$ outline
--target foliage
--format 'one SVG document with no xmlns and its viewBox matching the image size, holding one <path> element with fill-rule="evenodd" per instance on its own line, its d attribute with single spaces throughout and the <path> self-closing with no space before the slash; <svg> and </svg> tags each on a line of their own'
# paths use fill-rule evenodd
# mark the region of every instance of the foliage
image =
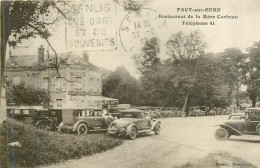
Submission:
<svg viewBox="0 0 260 168">
<path fill-rule="evenodd" d="M 27 87 L 26 87 L 24 83 L 22 83 L 18 85 L 14 85 L 6 90 L 7 94 L 6 95 L 7 104 L 11 103 L 15 103 L 15 105 L 41 105 L 45 106 L 48 104 L 49 98 L 48 92 L 45 90 L 35 89 Z"/>
<path fill-rule="evenodd" d="M 129 73 L 124 67 L 120 66 L 113 72 L 108 76 L 108 78 L 103 81 L 103 95 L 105 96 L 119 99 L 119 102 L 124 104 L 140 105 L 140 101 L 139 103 L 140 97 L 140 85 L 138 81 L 129 74 Z"/>
<path fill-rule="evenodd" d="M 6 4 L 9 12 L 8 19 L 10 25 L 11 35 L 15 38 L 10 39 L 9 44 L 13 46 L 17 46 L 17 43 L 21 43 L 21 40 L 30 38 L 31 36 L 35 38 L 38 34 L 42 39 L 47 39 L 51 36 L 51 32 L 54 28 L 54 24 L 56 26 L 62 17 L 68 18 L 73 13 L 75 13 L 74 9 L 72 5 L 64 1 L 56 1 L 58 2 L 50 1 L 35 1 L 29 0 L 31 1 L 12 1 Z"/>
<path fill-rule="evenodd" d="M 243 73 L 244 77 L 244 83 L 247 87 L 247 91 L 252 102 L 252 106 L 255 107 L 256 103 L 259 99 L 260 95 L 260 42 L 255 42 L 253 46 L 249 48 L 248 49 L 248 57 L 249 61 L 246 64 L 245 69 Z"/>
<path fill-rule="evenodd" d="M 37 167 L 40 165 L 58 163 L 65 160 L 73 159 L 102 152 L 113 148 L 123 143 L 123 140 L 121 139 L 109 137 L 108 135 L 102 134 L 75 135 L 69 134 L 59 134 L 56 132 L 50 132 L 43 130 L 38 129 L 31 125 L 24 124 L 20 122 L 13 120 L 9 119 L 5 124 L 1 126 L 0 131 L 0 145 L 0 155 L 1 167 L 10 167 L 15 165 L 15 167 Z M 19 141 L 22 146 L 21 148 L 9 146 L 7 143 Z"/>
</svg>

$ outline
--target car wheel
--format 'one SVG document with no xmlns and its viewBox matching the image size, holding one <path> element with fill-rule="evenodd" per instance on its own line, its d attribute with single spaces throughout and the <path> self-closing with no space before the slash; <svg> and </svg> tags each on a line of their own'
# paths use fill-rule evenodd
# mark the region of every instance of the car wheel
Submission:
<svg viewBox="0 0 260 168">
<path fill-rule="evenodd" d="M 154 128 L 154 131 L 156 135 L 159 135 L 160 133 L 161 128 L 160 123 L 157 123 Z"/>
<path fill-rule="evenodd" d="M 130 131 L 129 138 L 129 139 L 133 139 L 132 140 L 136 138 L 137 134 L 137 129 L 134 127 L 132 127 Z"/>
<path fill-rule="evenodd" d="M 88 128 L 86 124 L 84 123 L 82 123 L 78 125 L 77 129 L 77 133 L 80 134 L 87 134 L 88 132 Z"/>
<path fill-rule="evenodd" d="M 111 117 L 107 117 L 105 120 L 105 124 L 106 128 L 110 125 L 111 122 L 112 124 L 113 119 Z"/>
<path fill-rule="evenodd" d="M 220 140 L 224 140 L 228 138 L 229 136 L 229 134 L 227 130 L 223 128 L 219 128 L 215 131 L 215 135 L 216 139 Z"/>
<path fill-rule="evenodd" d="M 40 121 L 38 125 L 37 124 L 37 128 L 42 129 L 46 130 L 44 129 L 46 129 L 46 124 L 47 126 L 46 121 Z"/>
<path fill-rule="evenodd" d="M 259 123 L 256 129 L 257 132 L 260 136 L 260 125 Z"/>
<path fill-rule="evenodd" d="M 54 129 L 54 125 L 52 121 L 50 120 L 49 119 L 46 123 L 46 125 L 45 130 L 50 131 L 52 131 Z"/>
</svg>

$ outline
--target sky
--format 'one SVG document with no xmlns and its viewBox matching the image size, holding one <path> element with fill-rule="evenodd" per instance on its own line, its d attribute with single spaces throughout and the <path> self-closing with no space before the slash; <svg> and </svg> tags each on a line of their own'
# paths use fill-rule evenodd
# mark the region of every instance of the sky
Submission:
<svg viewBox="0 0 260 168">
<path fill-rule="evenodd" d="M 132 57 L 136 54 L 140 53 L 144 40 L 154 36 L 160 39 L 161 50 L 159 55 L 161 59 L 165 59 L 169 57 L 167 53 L 166 43 L 171 35 L 181 31 L 185 33 L 188 33 L 194 30 L 199 30 L 203 36 L 203 39 L 207 44 L 206 52 L 223 52 L 224 49 L 234 47 L 239 48 L 246 53 L 246 48 L 251 47 L 255 41 L 260 41 L 260 25 L 259 21 L 260 15 L 260 1 L 256 0 L 220 0 L 216 1 L 208 0 L 156 0 L 139 0 L 145 3 L 139 14 L 133 13 L 123 10 L 122 6 L 117 5 L 106 14 L 106 6 L 102 6 L 102 12 L 83 13 L 84 17 L 87 16 L 85 26 L 89 31 L 88 38 L 115 38 L 115 44 L 112 48 L 106 47 L 102 49 L 110 49 L 110 51 L 99 51 L 103 48 L 94 48 L 95 51 L 89 51 L 90 62 L 100 67 L 111 70 L 115 70 L 119 66 L 124 66 L 133 76 L 138 78 L 140 75 L 137 70 Z M 84 39 L 85 37 L 76 37 L 74 27 L 67 26 L 67 35 L 65 32 L 65 22 L 61 22 L 60 26 L 57 26 L 50 41 L 57 52 L 66 52 L 71 51 L 76 52 L 81 56 L 83 52 L 89 49 L 81 48 L 75 49 L 68 46 L 65 39 Z M 33 38 L 24 42 L 15 49 L 12 49 L 12 55 L 24 55 L 37 54 L 38 47 L 42 45 L 47 49 L 47 43 L 43 40 L 39 38 Z M 203 15 L 218 16 L 234 16 L 238 19 L 202 19 Z M 112 0 L 98 0 L 94 2 L 93 0 L 87 0 L 89 4 L 96 5 L 96 10 L 101 10 L 99 4 L 103 5 Z M 207 22 L 209 25 L 183 25 L 183 21 L 200 22 Z M 93 25 L 86 25 L 89 18 L 95 19 L 99 18 L 103 19 L 101 24 L 93 23 Z M 159 15 L 183 16 L 187 17 L 183 19 L 175 18 L 158 18 Z M 106 31 L 106 35 L 92 35 L 95 28 Z M 220 12 L 214 12 L 198 11 L 207 8 L 218 8 Z M 105 17 L 109 18 L 113 21 L 107 20 L 103 21 Z M 189 14 L 194 18 L 187 18 Z M 210 22 L 214 22 L 214 25 L 210 25 Z M 201 18 L 196 18 L 197 14 Z M 125 28 L 130 28 L 127 32 Z M 190 12 L 188 8 L 192 8 Z"/>
</svg>

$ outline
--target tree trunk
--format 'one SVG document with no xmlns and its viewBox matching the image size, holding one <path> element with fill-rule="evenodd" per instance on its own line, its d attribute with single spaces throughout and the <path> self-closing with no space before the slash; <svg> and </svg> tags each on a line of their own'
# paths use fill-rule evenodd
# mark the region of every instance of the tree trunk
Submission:
<svg viewBox="0 0 260 168">
<path fill-rule="evenodd" d="M 182 115 L 186 113 L 185 112 L 187 104 L 189 97 L 189 93 L 187 93 L 185 97 L 184 106 L 183 104 L 182 111 Z"/>
</svg>

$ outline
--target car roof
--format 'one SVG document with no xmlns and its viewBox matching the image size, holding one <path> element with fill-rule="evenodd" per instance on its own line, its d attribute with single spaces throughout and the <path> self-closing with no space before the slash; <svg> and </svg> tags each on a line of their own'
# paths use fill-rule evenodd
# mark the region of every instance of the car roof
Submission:
<svg viewBox="0 0 260 168">
<path fill-rule="evenodd" d="M 123 110 L 119 112 L 140 112 L 138 113 L 143 112 L 145 111 L 138 109 L 137 109 L 126 109 L 128 110 Z"/>
<path fill-rule="evenodd" d="M 258 111 L 256 112 L 260 111 L 260 107 L 255 107 L 253 108 L 248 108 L 244 111 L 247 112 L 255 112 Z"/>
</svg>

